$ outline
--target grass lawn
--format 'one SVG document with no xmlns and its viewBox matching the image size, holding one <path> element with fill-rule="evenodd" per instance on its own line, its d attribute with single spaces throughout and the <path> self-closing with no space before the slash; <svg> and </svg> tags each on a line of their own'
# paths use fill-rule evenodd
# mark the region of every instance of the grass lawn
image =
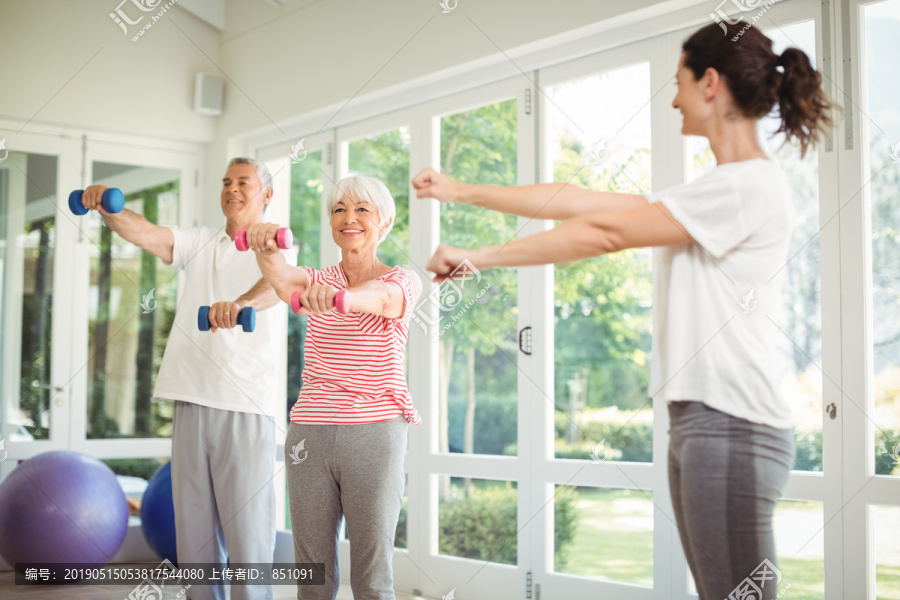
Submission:
<svg viewBox="0 0 900 600">
<path fill-rule="evenodd" d="M 653 504 L 642 492 L 631 490 L 602 490 L 581 488 L 578 492 L 577 510 L 580 518 L 573 542 L 565 551 L 566 564 L 562 568 L 557 560 L 556 571 L 565 573 L 653 586 L 653 534 L 652 530 Z"/>
<path fill-rule="evenodd" d="M 566 565 L 555 565 L 558 572 L 652 586 L 653 582 L 652 540 L 653 504 L 641 491 L 583 489 L 578 490 L 578 512 L 580 518 L 574 540 L 565 553 Z M 776 510 L 776 531 L 779 555 L 778 566 L 782 574 L 781 587 L 791 586 L 783 597 L 792 600 L 819 600 L 824 596 L 822 546 L 821 530 L 822 521 L 821 505 L 817 503 L 780 501 Z M 878 565 L 876 569 L 878 584 L 878 600 L 900 600 L 900 566 Z"/>
<path fill-rule="evenodd" d="M 573 541 L 565 550 L 565 563 L 561 564 L 558 555 L 555 567 L 557 572 L 649 586 L 653 586 L 653 504 L 643 492 L 632 490 L 582 488 L 577 491 L 577 511 L 579 518 Z M 791 585 L 782 598 L 792 600 L 818 600 L 824 596 L 823 523 L 821 504 L 815 502 L 779 501 L 775 515 L 776 544 L 778 551 L 778 567 L 782 574 L 781 588 Z M 875 514 L 876 528 L 876 556 L 883 564 L 876 565 L 877 600 L 900 600 L 900 547 L 893 533 L 900 530 L 900 510 L 893 507 L 878 507 Z M 472 480 L 477 488 L 505 487 L 508 483 L 480 480 Z M 460 486 L 461 479 L 453 478 L 454 487 Z"/>
</svg>

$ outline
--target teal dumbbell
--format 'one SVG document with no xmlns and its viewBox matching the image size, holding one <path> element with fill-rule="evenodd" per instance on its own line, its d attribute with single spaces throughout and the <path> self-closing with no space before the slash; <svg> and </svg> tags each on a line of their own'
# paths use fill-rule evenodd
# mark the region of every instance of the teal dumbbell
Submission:
<svg viewBox="0 0 900 600">
<path fill-rule="evenodd" d="M 119 213 L 124 209 L 125 199 L 123 193 L 117 188 L 109 188 L 103 192 L 102 199 L 102 205 L 105 211 L 109 213 Z M 79 216 L 86 215 L 89 211 L 84 206 L 82 200 L 84 190 L 75 190 L 70 193 L 68 201 L 71 212 Z"/>
<path fill-rule="evenodd" d="M 241 326 L 244 332 L 252 332 L 255 330 L 256 318 L 255 309 L 252 307 L 245 307 L 238 312 L 237 319 L 237 324 Z M 209 331 L 211 328 L 208 315 L 210 310 L 210 306 L 201 306 L 198 312 L 198 327 L 200 331 Z"/>
</svg>

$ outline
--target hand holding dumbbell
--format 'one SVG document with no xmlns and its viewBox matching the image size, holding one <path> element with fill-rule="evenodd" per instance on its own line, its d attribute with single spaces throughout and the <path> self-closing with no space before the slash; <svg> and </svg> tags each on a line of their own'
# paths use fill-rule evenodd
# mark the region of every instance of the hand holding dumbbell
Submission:
<svg viewBox="0 0 900 600">
<path fill-rule="evenodd" d="M 244 332 L 254 332 L 256 321 L 255 309 L 251 306 L 245 307 L 238 311 L 237 316 L 237 325 L 241 326 Z M 212 325 L 209 319 L 210 306 L 200 306 L 198 313 L 198 329 L 201 331 L 210 331 Z M 230 316 L 227 312 L 225 316 Z"/>
<path fill-rule="evenodd" d="M 305 307 L 313 314 L 320 314 L 334 310 L 341 314 L 347 314 L 350 309 L 350 295 L 348 290 L 338 290 L 334 295 L 331 304 L 328 299 L 330 295 L 328 291 L 332 286 L 314 285 L 308 288 L 309 294 L 308 298 L 315 298 L 315 300 L 307 300 L 306 306 L 302 301 L 303 292 L 297 291 L 293 292 L 291 299 L 291 309 L 294 314 L 299 314 L 300 310 Z"/>
<path fill-rule="evenodd" d="M 240 251 L 246 251 L 252 246 L 257 249 L 267 249 L 269 240 L 274 240 L 278 248 L 283 249 L 290 249 L 293 244 L 293 236 L 291 230 L 287 227 L 282 227 L 278 228 L 276 224 L 266 224 L 261 227 L 256 227 L 252 230 L 253 234 L 248 240 L 248 232 L 244 230 L 240 230 L 236 231 L 234 240 L 236 248 Z M 274 237 L 272 234 L 274 230 Z"/>
<path fill-rule="evenodd" d="M 96 208 L 99 204 L 108 213 L 114 214 L 121 212 L 124 207 L 125 201 L 123 193 L 117 188 L 105 188 L 105 186 L 98 185 L 94 186 L 90 186 L 85 190 L 75 190 L 70 193 L 68 201 L 70 210 L 76 215 L 81 216 L 87 214 L 91 208 Z M 98 201 L 97 196 L 99 192 L 99 188 L 103 188 L 102 194 Z M 83 197 L 86 192 L 88 192 L 88 198 Z"/>
</svg>

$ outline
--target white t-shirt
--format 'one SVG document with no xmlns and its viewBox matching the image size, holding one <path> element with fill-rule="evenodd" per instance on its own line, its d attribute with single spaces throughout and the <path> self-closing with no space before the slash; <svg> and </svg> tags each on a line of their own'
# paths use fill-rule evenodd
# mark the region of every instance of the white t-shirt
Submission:
<svg viewBox="0 0 900 600">
<path fill-rule="evenodd" d="M 780 276 L 787 264 L 791 227 L 791 192 L 788 180 L 777 164 L 764 158 L 723 165 L 695 181 L 650 195 L 652 202 L 661 202 L 698 243 L 654 249 L 654 330 L 651 369 L 650 396 L 666 401 L 696 400 L 730 415 L 777 428 L 792 427 L 790 407 L 779 388 L 776 343 L 782 334 L 776 325 L 782 304 Z"/>
<path fill-rule="evenodd" d="M 286 342 L 286 304 L 280 303 L 274 307 L 257 312 L 255 332 L 244 333 L 240 325 L 232 329 L 219 329 L 216 333 L 199 331 L 197 320 L 200 306 L 236 299 L 255 285 L 263 277 L 253 251 L 239 252 L 225 231 L 205 228 L 174 229 L 173 267 L 184 269 L 184 285 L 157 379 L 154 395 L 161 398 L 186 401 L 219 409 L 275 416 L 278 391 L 277 366 L 280 346 Z M 290 265 L 290 253 L 283 251 Z"/>
</svg>

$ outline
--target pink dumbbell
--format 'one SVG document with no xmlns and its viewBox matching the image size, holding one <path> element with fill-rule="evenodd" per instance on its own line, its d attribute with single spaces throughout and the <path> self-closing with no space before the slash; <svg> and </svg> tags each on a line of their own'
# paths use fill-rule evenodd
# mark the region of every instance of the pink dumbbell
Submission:
<svg viewBox="0 0 900 600">
<path fill-rule="evenodd" d="M 350 302 L 349 294 L 347 290 L 339 290 L 334 299 L 334 306 L 338 313 L 342 314 L 346 314 L 349 312 Z M 298 314 L 302 306 L 300 299 L 300 291 L 294 291 L 291 297 L 291 308 L 294 314 Z"/>
<path fill-rule="evenodd" d="M 277 246 L 281 249 L 288 249 L 292 247 L 293 243 L 293 236 L 291 230 L 287 227 L 278 228 L 275 238 Z M 244 230 L 238 230 L 235 235 L 235 242 L 236 248 L 240 251 L 247 251 L 249 247 L 247 240 L 247 232 Z"/>
</svg>

